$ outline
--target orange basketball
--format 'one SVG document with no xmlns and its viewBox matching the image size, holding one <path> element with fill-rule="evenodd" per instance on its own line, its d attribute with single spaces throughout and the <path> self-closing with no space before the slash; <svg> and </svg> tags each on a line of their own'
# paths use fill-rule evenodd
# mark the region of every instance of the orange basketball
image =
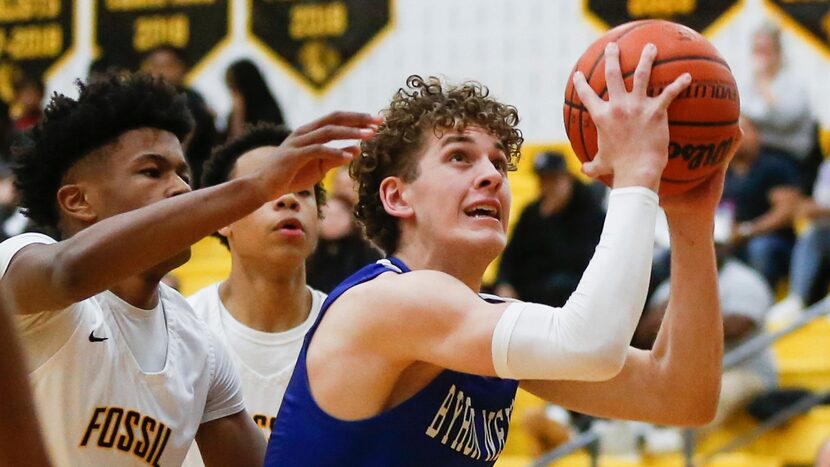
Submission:
<svg viewBox="0 0 830 467">
<path fill-rule="evenodd" d="M 692 82 L 687 89 L 676 98 L 668 109 L 670 138 L 668 164 L 661 177 L 660 195 L 677 194 L 692 188 L 705 180 L 727 162 L 727 157 L 738 140 L 740 107 L 739 96 L 735 80 L 728 65 L 712 44 L 701 35 L 688 27 L 662 20 L 643 20 L 623 24 L 609 31 L 591 45 L 578 61 L 570 75 L 580 70 L 600 97 L 607 100 L 607 92 L 604 69 L 604 50 L 608 42 L 616 41 L 620 50 L 620 66 L 628 91 L 632 88 L 633 76 L 644 46 L 652 42 L 657 48 L 657 55 L 653 65 L 648 88 L 649 95 L 656 95 L 685 71 L 691 74 Z M 565 90 L 564 119 L 567 135 L 578 157 L 584 162 L 592 160 L 597 151 L 597 137 L 596 128 L 587 110 L 582 104 L 570 79 Z M 611 186 L 611 177 L 603 177 L 603 182 Z"/>
</svg>

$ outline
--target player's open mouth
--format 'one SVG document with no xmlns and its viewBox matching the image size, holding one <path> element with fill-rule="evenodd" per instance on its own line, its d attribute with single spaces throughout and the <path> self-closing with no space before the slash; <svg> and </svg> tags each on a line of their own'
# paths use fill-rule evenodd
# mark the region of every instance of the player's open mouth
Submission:
<svg viewBox="0 0 830 467">
<path fill-rule="evenodd" d="M 499 208 L 493 204 L 485 203 L 477 204 L 469 208 L 464 211 L 465 215 L 476 218 L 492 218 L 496 220 L 500 220 L 500 215 Z"/>
</svg>

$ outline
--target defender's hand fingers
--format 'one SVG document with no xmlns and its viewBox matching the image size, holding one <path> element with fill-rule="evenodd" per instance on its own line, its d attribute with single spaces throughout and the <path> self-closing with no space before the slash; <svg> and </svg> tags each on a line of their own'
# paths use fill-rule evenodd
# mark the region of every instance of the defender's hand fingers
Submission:
<svg viewBox="0 0 830 467">
<path fill-rule="evenodd" d="M 382 117 L 366 113 L 340 111 L 336 111 L 300 127 L 295 130 L 294 135 L 300 135 L 305 134 L 325 126 L 330 125 L 346 126 L 362 128 L 374 128 L 383 121 Z"/>
<path fill-rule="evenodd" d="M 596 93 L 587 82 L 583 72 L 576 71 L 573 76 L 573 84 L 578 96 L 589 113 L 593 113 L 598 112 L 600 108 L 604 103 L 604 101 L 598 97 Z"/>
<path fill-rule="evenodd" d="M 663 109 L 667 109 L 668 107 L 676 97 L 688 87 L 692 80 L 690 73 L 683 73 L 664 89 L 660 95 L 657 98 L 660 105 Z"/>
<path fill-rule="evenodd" d="M 619 54 L 619 48 L 616 43 L 612 42 L 605 47 L 605 76 L 609 99 L 617 98 L 625 94 L 626 90 L 620 69 Z"/>
<path fill-rule="evenodd" d="M 361 140 L 368 139 L 375 135 L 375 129 L 366 127 L 358 127 L 331 125 L 327 125 L 302 135 L 297 136 L 289 144 L 294 147 L 300 147 L 314 144 L 318 144 L 338 140 Z"/>
<path fill-rule="evenodd" d="M 641 56 L 634 74 L 632 93 L 640 95 L 645 95 L 647 90 L 652 66 L 656 57 L 656 48 L 653 44 L 649 43 L 642 50 Z"/>
</svg>

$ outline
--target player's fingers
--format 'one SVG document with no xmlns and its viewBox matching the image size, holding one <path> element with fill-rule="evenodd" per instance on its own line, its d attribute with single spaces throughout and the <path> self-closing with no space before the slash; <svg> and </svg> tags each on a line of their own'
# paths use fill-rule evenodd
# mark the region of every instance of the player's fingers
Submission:
<svg viewBox="0 0 830 467">
<path fill-rule="evenodd" d="M 645 95 L 646 93 L 650 77 L 651 69 L 656 56 L 656 48 L 653 44 L 649 43 L 643 48 L 640 59 L 634 73 L 632 93 L 639 95 Z"/>
<path fill-rule="evenodd" d="M 692 81 L 690 73 L 683 73 L 664 89 L 660 95 L 657 98 L 662 108 L 666 109 L 678 95 L 686 89 Z"/>
<path fill-rule="evenodd" d="M 576 71 L 573 76 L 573 84 L 577 94 L 589 113 L 596 114 L 599 110 L 603 103 L 602 99 L 599 98 L 596 93 L 587 82 L 583 72 Z"/>
<path fill-rule="evenodd" d="M 321 144 L 313 144 L 297 148 L 292 151 L 290 157 L 297 159 L 301 163 L 310 159 L 315 159 L 328 161 L 337 165 L 341 165 L 348 162 L 353 158 L 354 154 L 352 150 L 344 150 L 344 148 L 340 148 L 328 146 Z"/>
<path fill-rule="evenodd" d="M 300 127 L 295 130 L 295 135 L 302 135 L 328 125 L 346 126 L 362 128 L 376 128 L 382 121 L 382 117 L 368 113 L 339 111 L 335 111 L 307 124 Z"/>
<path fill-rule="evenodd" d="M 314 144 L 318 144 L 338 140 L 361 140 L 368 139 L 375 135 L 376 130 L 369 127 L 358 127 L 335 125 L 332 124 L 321 127 L 296 137 L 292 140 L 291 145 L 295 147 L 300 147 Z"/>
<path fill-rule="evenodd" d="M 619 46 L 614 42 L 610 42 L 605 49 L 605 76 L 609 99 L 624 95 L 626 91 L 620 68 L 619 55 Z"/>
</svg>

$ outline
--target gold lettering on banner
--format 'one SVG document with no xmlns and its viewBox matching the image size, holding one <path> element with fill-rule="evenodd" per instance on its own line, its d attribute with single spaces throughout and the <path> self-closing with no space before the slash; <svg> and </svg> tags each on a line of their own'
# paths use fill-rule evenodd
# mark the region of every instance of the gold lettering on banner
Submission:
<svg viewBox="0 0 830 467">
<path fill-rule="evenodd" d="M 0 0 L 0 23 L 7 22 L 17 22 L 30 21 L 38 19 L 51 19 L 60 15 L 61 11 L 61 0 Z"/>
<path fill-rule="evenodd" d="M 293 6 L 289 13 L 289 36 L 294 40 L 327 37 L 340 37 L 345 33 L 348 27 L 348 13 L 346 5 L 342 2 L 332 2 L 324 4 L 303 4 Z"/>
<path fill-rule="evenodd" d="M 16 26 L 6 33 L 0 29 L 0 51 L 4 52 L 9 55 L 12 60 L 36 59 L 56 57 L 61 53 L 63 46 L 63 38 L 61 26 L 56 23 L 47 23 L 49 24 Z"/>
<path fill-rule="evenodd" d="M 215 4 L 218 0 L 106 0 L 105 5 L 106 9 L 110 11 L 131 11 L 155 9 L 170 7 L 185 7 L 192 6 L 211 5 Z"/>
<path fill-rule="evenodd" d="M 697 0 L 627 0 L 627 10 L 629 15 L 634 18 L 649 17 L 669 17 L 677 15 L 684 15 L 693 13 L 696 9 L 697 5 Z"/>
<path fill-rule="evenodd" d="M 134 23 L 133 48 L 140 53 L 162 44 L 168 44 L 178 47 L 185 47 L 189 41 L 189 18 L 184 14 L 175 14 L 173 15 L 159 15 L 145 16 L 137 18 Z"/>
</svg>

